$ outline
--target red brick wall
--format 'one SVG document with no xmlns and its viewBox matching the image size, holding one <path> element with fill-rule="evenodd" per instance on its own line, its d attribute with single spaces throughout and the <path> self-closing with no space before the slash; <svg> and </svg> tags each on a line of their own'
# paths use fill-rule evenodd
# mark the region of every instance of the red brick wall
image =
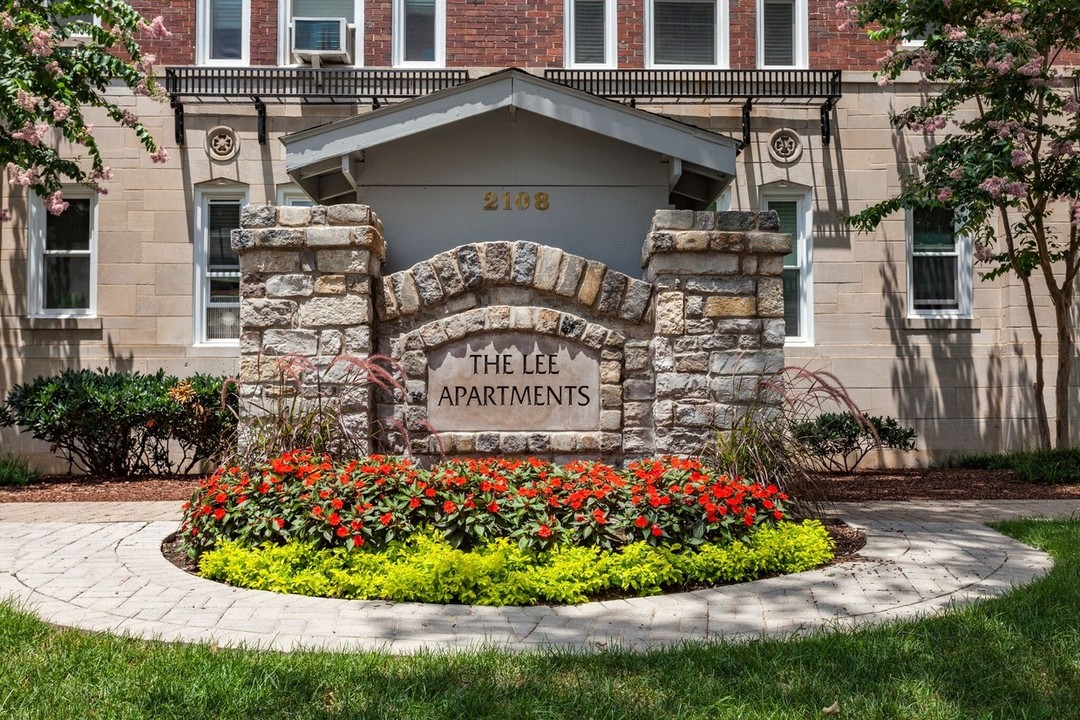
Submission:
<svg viewBox="0 0 1080 720">
<path fill-rule="evenodd" d="M 194 65 L 196 36 L 195 15 L 195 0 L 172 0 L 171 4 L 154 3 L 144 0 L 135 0 L 131 5 L 149 20 L 159 15 L 163 17 L 164 25 L 173 35 L 169 38 L 158 41 L 148 40 L 144 34 L 139 36 L 140 44 L 144 52 L 156 55 L 158 67 L 169 65 Z"/>
</svg>

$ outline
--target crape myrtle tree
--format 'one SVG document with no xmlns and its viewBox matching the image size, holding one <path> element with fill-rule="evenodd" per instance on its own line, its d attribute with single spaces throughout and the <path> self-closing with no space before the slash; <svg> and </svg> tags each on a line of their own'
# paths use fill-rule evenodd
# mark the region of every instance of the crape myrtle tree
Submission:
<svg viewBox="0 0 1080 720">
<path fill-rule="evenodd" d="M 932 88 L 919 103 L 892 115 L 894 128 L 927 134 L 929 150 L 909 158 L 899 194 L 864 210 L 848 219 L 858 230 L 871 231 L 889 214 L 903 209 L 940 208 L 953 210 L 958 231 L 971 238 L 984 280 L 1010 274 L 1019 278 L 1034 339 L 1035 367 L 1034 393 L 1040 444 L 1047 448 L 1052 443 L 1045 396 L 1044 330 L 1037 314 L 1036 297 L 1044 287 L 1054 309 L 1057 351 L 1055 390 L 1056 445 L 1069 445 L 1069 386 L 1076 346 L 1075 328 L 1072 322 L 1080 248 L 1080 173 L 1078 105 L 1069 64 L 1077 65 L 1080 46 L 1080 11 L 1075 0 L 840 0 L 836 10 L 845 18 L 842 27 L 864 29 L 887 49 L 877 74 L 879 84 L 887 85 L 903 71 L 917 71 Z"/>
<path fill-rule="evenodd" d="M 0 166 L 5 166 L 11 186 L 27 186 L 43 198 L 47 211 L 57 215 L 66 209 L 61 187 L 65 183 L 79 183 L 105 193 L 102 183 L 111 177 L 111 169 L 105 165 L 84 110 L 99 107 L 115 122 L 131 129 L 155 162 L 167 162 L 168 156 L 130 109 L 120 108 L 107 92 L 110 86 L 124 85 L 136 94 L 164 100 L 165 94 L 153 75 L 154 56 L 140 51 L 138 37 L 161 39 L 170 35 L 159 17 L 149 21 L 120 0 L 0 0 L 0 138 Z M 10 210 L 2 206 L 0 220 L 10 219 Z"/>
</svg>

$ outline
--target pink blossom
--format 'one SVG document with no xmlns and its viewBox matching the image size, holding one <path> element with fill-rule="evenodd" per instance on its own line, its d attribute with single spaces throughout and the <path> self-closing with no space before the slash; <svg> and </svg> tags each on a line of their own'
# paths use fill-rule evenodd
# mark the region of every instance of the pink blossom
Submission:
<svg viewBox="0 0 1080 720">
<path fill-rule="evenodd" d="M 1049 146 L 1051 155 L 1056 158 L 1068 157 L 1075 154 L 1074 141 L 1066 138 L 1059 138 L 1051 141 Z"/>
<path fill-rule="evenodd" d="M 877 86 L 884 87 L 892 84 L 892 79 L 887 76 L 883 75 L 878 77 L 877 82 Z"/>
<path fill-rule="evenodd" d="M 51 99 L 50 104 L 53 114 L 54 120 L 57 122 L 62 122 L 68 118 L 70 114 L 70 108 L 61 102 Z"/>
<path fill-rule="evenodd" d="M 50 73 L 56 77 L 63 77 L 64 73 L 62 71 L 58 62 L 56 61 L 51 61 L 45 65 L 45 69 Z"/>
<path fill-rule="evenodd" d="M 57 191 L 47 197 L 44 201 L 45 208 L 47 212 L 53 215 L 57 215 L 61 214 L 69 207 L 69 203 L 63 201 L 62 191 Z"/>
<path fill-rule="evenodd" d="M 990 262 L 995 258 L 991 247 L 987 244 L 981 243 L 976 243 L 974 250 L 975 258 L 977 261 L 986 263 Z"/>
<path fill-rule="evenodd" d="M 152 39 L 159 40 L 171 37 L 172 33 L 165 27 L 162 16 L 156 16 L 148 25 L 144 22 L 140 24 L 140 28 L 149 33 Z"/>
<path fill-rule="evenodd" d="M 15 21 L 12 18 L 7 12 L 0 12 L 0 26 L 5 30 L 9 31 L 15 29 L 16 25 Z"/>
<path fill-rule="evenodd" d="M 1020 197 L 1026 194 L 1028 190 L 1028 185 L 1025 183 L 1017 181 L 1013 181 L 1008 183 L 1004 186 L 1004 190 L 1007 194 Z"/>
<path fill-rule="evenodd" d="M 129 110 L 126 109 L 122 111 L 121 123 L 125 126 L 129 127 L 133 127 L 138 121 L 137 116 Z"/>
<path fill-rule="evenodd" d="M 20 130 L 11 133 L 12 137 L 26 142 L 33 146 L 39 145 L 43 139 L 45 134 L 48 130 L 48 126 L 43 123 L 34 124 L 30 122 L 26 122 Z"/>
<path fill-rule="evenodd" d="M 150 156 L 153 163 L 162 164 L 168 163 L 169 155 L 166 149 L 162 147 L 160 147 Z"/>
<path fill-rule="evenodd" d="M 136 69 L 143 74 L 150 74 L 153 70 L 154 65 L 156 62 L 156 56 L 153 54 L 145 53 L 135 65 Z"/>
<path fill-rule="evenodd" d="M 945 27 L 946 36 L 949 41 L 960 41 L 966 39 L 967 35 L 966 31 L 962 28 L 955 27 L 947 24 Z"/>
<path fill-rule="evenodd" d="M 1011 154 L 1011 162 L 1013 167 L 1021 167 L 1031 162 L 1032 156 L 1026 150 L 1020 149 L 1014 149 Z"/>
<path fill-rule="evenodd" d="M 953 191 L 949 188 L 943 188 L 939 190 L 937 197 L 938 201 L 942 203 L 946 203 L 953 195 Z"/>
<path fill-rule="evenodd" d="M 41 98 L 20 88 L 17 90 L 16 103 L 20 108 L 28 112 L 35 112 L 41 101 Z"/>
<path fill-rule="evenodd" d="M 1002 178 L 992 176 L 979 185 L 979 189 L 983 190 L 989 194 L 992 198 L 999 198 L 1004 190 L 1005 182 Z"/>
<path fill-rule="evenodd" d="M 1009 72 L 1014 67 L 1014 57 L 1010 54 L 1006 54 L 1005 57 L 1000 60 L 989 60 L 986 64 L 989 69 L 997 71 L 998 75 L 1003 75 Z"/>
<path fill-rule="evenodd" d="M 114 175 L 110 166 L 104 166 L 99 170 L 96 169 L 91 172 L 91 177 L 96 181 L 107 181 L 113 179 Z"/>
<path fill-rule="evenodd" d="M 1035 57 L 1017 70 L 1019 74 L 1029 77 L 1036 77 L 1040 75 L 1042 71 L 1042 57 Z"/>
<path fill-rule="evenodd" d="M 1074 223 L 1080 224 L 1080 200 L 1074 202 L 1071 209 L 1072 211 L 1072 218 Z"/>
<path fill-rule="evenodd" d="M 38 174 L 34 168 L 24 169 L 13 163 L 8 163 L 7 169 L 12 186 L 27 186 L 35 184 L 39 179 Z"/>
<path fill-rule="evenodd" d="M 1065 102 L 1064 109 L 1066 113 L 1077 114 L 1080 110 L 1080 102 L 1075 95 L 1069 95 Z"/>
<path fill-rule="evenodd" d="M 916 70 L 924 74 L 928 74 L 934 69 L 938 54 L 936 51 L 928 51 L 924 49 L 920 49 L 915 55 L 911 66 Z"/>
<path fill-rule="evenodd" d="M 6 208 L 0 208 L 0 222 L 5 222 L 10 221 L 11 217 L 10 209 Z"/>
<path fill-rule="evenodd" d="M 52 55 L 53 51 L 53 34 L 51 28 L 34 28 L 31 33 L 31 41 L 28 48 L 31 53 L 40 57 L 48 57 Z"/>
</svg>

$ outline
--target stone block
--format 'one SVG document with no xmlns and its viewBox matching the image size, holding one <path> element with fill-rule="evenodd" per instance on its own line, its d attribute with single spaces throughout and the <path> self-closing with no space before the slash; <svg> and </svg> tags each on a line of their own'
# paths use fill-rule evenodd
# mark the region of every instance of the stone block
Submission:
<svg viewBox="0 0 1080 720">
<path fill-rule="evenodd" d="M 609 269 L 606 273 L 602 282 L 599 295 L 595 307 L 599 312 L 607 314 L 616 314 L 622 304 L 623 296 L 629 280 L 628 276 Z"/>
<path fill-rule="evenodd" d="M 559 279 L 559 272 L 564 254 L 562 250 L 546 246 L 541 246 L 537 257 L 533 282 L 533 286 L 540 290 L 549 291 L 554 289 Z"/>
<path fill-rule="evenodd" d="M 255 230 L 232 230 L 230 233 L 230 245 L 235 252 L 247 250 L 255 246 Z"/>
<path fill-rule="evenodd" d="M 244 298 L 241 303 L 241 325 L 246 330 L 278 326 L 291 327 L 295 318 L 296 308 L 296 303 L 289 300 Z"/>
<path fill-rule="evenodd" d="M 330 247 L 347 247 L 353 245 L 353 227 L 314 226 L 306 229 L 307 246 L 315 248 Z"/>
<path fill-rule="evenodd" d="M 620 383 L 622 378 L 621 363 L 614 361 L 605 361 L 601 363 L 600 372 L 600 379 L 601 383 L 609 384 L 607 383 L 615 384 Z"/>
<path fill-rule="evenodd" d="M 713 426 L 715 413 L 713 404 L 708 403 L 694 404 L 675 403 L 674 422 L 677 427 L 709 427 Z"/>
<path fill-rule="evenodd" d="M 554 289 L 557 294 L 564 297 L 572 297 L 576 294 L 586 263 L 584 259 L 578 256 L 564 253 L 565 260 L 562 266 L 558 280 Z"/>
<path fill-rule="evenodd" d="M 333 274 L 329 275 L 321 275 L 316 278 L 313 288 L 316 295 L 344 295 L 347 289 L 345 276 L 341 274 Z M 389 285 L 384 285 L 384 300 L 389 307 L 392 303 L 396 307 L 396 299 L 393 298 L 391 289 Z M 386 297 L 387 293 L 391 294 L 389 298 Z"/>
<path fill-rule="evenodd" d="M 600 349 L 603 345 L 606 339 L 608 330 L 599 324 L 589 323 L 586 328 L 580 340 L 586 345 L 594 349 Z"/>
<path fill-rule="evenodd" d="M 275 225 L 277 218 L 276 208 L 274 206 L 260 205 L 249 205 L 242 207 L 240 220 L 241 228 L 267 228 Z"/>
<path fill-rule="evenodd" d="M 648 308 L 652 293 L 652 285 L 639 280 L 629 279 L 627 284 L 623 301 L 618 310 L 619 317 L 632 322 L 638 322 L 643 318 Z"/>
<path fill-rule="evenodd" d="M 762 338 L 762 348 L 781 348 L 784 346 L 786 333 L 785 320 L 781 318 L 767 320 L 763 322 Z"/>
<path fill-rule="evenodd" d="M 484 278 L 484 272 L 479 251 L 476 245 L 469 244 L 458 247 L 454 251 L 458 266 L 458 270 L 465 289 L 473 289 L 482 286 Z"/>
<path fill-rule="evenodd" d="M 756 314 L 756 303 L 754 297 L 732 297 L 721 296 L 707 298 L 705 316 L 713 318 L 720 318 L 752 316 Z"/>
<path fill-rule="evenodd" d="M 499 433 L 492 432 L 476 433 L 475 440 L 475 450 L 478 452 L 494 452 L 499 450 L 499 444 L 500 438 Z"/>
<path fill-rule="evenodd" d="M 657 400 L 652 407 L 653 424 L 658 427 L 671 425 L 674 419 L 674 402 L 667 400 Z"/>
<path fill-rule="evenodd" d="M 410 271 L 415 279 L 418 294 L 422 305 L 427 306 L 435 304 L 443 299 L 444 293 L 435 270 L 429 262 L 420 262 L 413 266 Z"/>
<path fill-rule="evenodd" d="M 463 279 L 459 273 L 457 263 L 453 253 L 445 252 L 438 255 L 431 259 L 430 263 L 434 270 L 444 291 L 447 296 L 455 296 L 465 291 L 465 285 Z"/>
<path fill-rule="evenodd" d="M 741 232 L 725 232 L 719 231 L 708 234 L 710 238 L 709 246 L 711 250 L 719 252 L 730 253 L 740 253 L 745 251 L 747 243 L 747 237 L 745 233 Z"/>
<path fill-rule="evenodd" d="M 318 337 L 316 332 L 312 330 L 292 329 L 283 329 L 271 328 L 263 332 L 262 345 L 263 352 L 269 355 L 287 355 L 316 356 L 318 349 Z"/>
<path fill-rule="evenodd" d="M 519 285 L 532 285 L 536 268 L 539 245 L 531 242 L 518 242 L 513 244 L 511 274 L 510 279 L 512 283 Z"/>
<path fill-rule="evenodd" d="M 588 322 L 577 316 L 563 313 L 559 319 L 558 334 L 562 336 L 576 339 L 581 337 L 585 330 Z"/>
<path fill-rule="evenodd" d="M 510 278 L 511 264 L 511 244 L 506 242 L 485 243 L 482 247 L 483 255 L 484 278 L 488 283 L 506 283 Z"/>
<path fill-rule="evenodd" d="M 541 453 L 551 451 L 551 439 L 549 435 L 545 433 L 532 433 L 527 436 L 527 451 L 531 453 Z"/>
<path fill-rule="evenodd" d="M 527 452 L 529 435 L 522 433 L 501 433 L 499 446 L 501 451 L 505 453 L 518 454 Z"/>
<path fill-rule="evenodd" d="M 652 430 L 648 429 L 629 429 L 624 431 L 623 436 L 623 450 L 628 453 L 641 454 L 641 455 L 652 454 L 654 447 L 654 439 Z"/>
<path fill-rule="evenodd" d="M 277 224 L 286 227 L 305 227 L 310 224 L 312 208 L 300 206 L 277 206 Z"/>
<path fill-rule="evenodd" d="M 759 279 L 757 293 L 757 311 L 759 316 L 769 318 L 782 318 L 784 314 L 783 286 L 781 278 L 769 277 Z"/>
<path fill-rule="evenodd" d="M 510 308 L 507 306 L 498 306 L 486 308 L 485 328 L 489 330 L 505 330 L 510 328 Z M 558 314 L 553 311 L 549 311 L 555 314 L 557 318 Z M 557 319 L 555 319 L 555 326 L 557 326 Z"/>
<path fill-rule="evenodd" d="M 293 273 L 301 271 L 301 258 L 299 253 L 284 251 L 258 250 L 246 250 L 238 253 L 241 273 L 254 273 L 270 274 L 277 273 Z"/>
<path fill-rule="evenodd" d="M 324 330 L 319 333 L 318 346 L 318 353 L 322 356 L 333 356 L 340 355 L 344 348 L 342 331 L 336 330 Z"/>
<path fill-rule="evenodd" d="M 656 308 L 656 333 L 664 335 L 682 335 L 685 330 L 685 321 L 684 317 L 685 307 L 685 297 L 683 293 L 678 291 L 660 292 L 657 297 Z"/>
<path fill-rule="evenodd" d="M 709 353 L 705 352 L 695 352 L 676 356 L 675 361 L 675 371 L 681 373 L 703 373 L 708 372 L 710 362 Z"/>
<path fill-rule="evenodd" d="M 266 248 L 301 248 L 304 244 L 305 230 L 296 228 L 288 228 L 274 227 L 254 231 L 254 237 L 255 246 Z"/>
<path fill-rule="evenodd" d="M 691 230 L 694 226 L 694 211 L 688 210 L 656 210 L 652 218 L 651 229 L 653 231 L 665 229 L 676 230 Z"/>
<path fill-rule="evenodd" d="M 326 206 L 326 221 L 328 225 L 347 225 L 356 226 L 372 224 L 374 216 L 369 206 L 358 204 L 340 204 Z"/>
<path fill-rule="evenodd" d="M 430 349 L 438 347 L 445 344 L 449 339 L 445 327 L 442 323 L 433 323 L 420 328 L 420 337 L 425 347 Z"/>
<path fill-rule="evenodd" d="M 701 231 L 687 231 L 675 233 L 675 251 L 680 252 L 701 252 L 709 249 L 709 234 Z"/>
<path fill-rule="evenodd" d="M 705 375 L 684 373 L 658 373 L 655 382 L 656 398 L 683 399 L 687 398 L 708 399 L 708 379 Z"/>
<path fill-rule="evenodd" d="M 778 276 L 782 274 L 784 264 L 784 257 L 780 254 L 769 254 L 765 255 L 757 256 L 757 274 L 768 276 Z"/>
<path fill-rule="evenodd" d="M 741 294 L 745 295 L 754 293 L 755 283 L 753 279 L 736 277 L 732 278 L 724 277 L 691 277 L 686 280 L 684 284 L 687 292 L 695 292 L 736 295 Z"/>
<path fill-rule="evenodd" d="M 591 261 L 586 261 L 584 272 L 584 276 L 578 291 L 578 301 L 585 306 L 592 306 L 596 298 L 600 291 L 606 268 L 602 263 Z"/>
<path fill-rule="evenodd" d="M 715 229 L 722 231 L 748 231 L 757 229 L 758 224 L 757 213 L 752 212 L 734 211 L 718 212 L 715 217 Z"/>
<path fill-rule="evenodd" d="M 792 248 L 792 236 L 789 234 L 783 234 L 775 232 L 753 232 L 747 234 L 747 243 L 746 248 L 749 253 L 778 253 L 782 255 L 789 253 Z"/>
<path fill-rule="evenodd" d="M 635 379 L 627 379 L 622 386 L 622 392 L 620 398 L 624 398 L 629 401 L 640 401 L 651 400 L 654 396 L 655 385 L 651 380 Z"/>
<path fill-rule="evenodd" d="M 649 352 L 647 348 L 631 348 L 627 347 L 624 353 L 624 366 L 628 372 L 633 372 L 647 369 L 650 365 Z"/>
<path fill-rule="evenodd" d="M 362 249 L 333 249 L 331 250 L 319 250 L 316 254 L 316 266 L 319 272 L 328 273 L 365 274 L 370 272 L 370 252 Z"/>
<path fill-rule="evenodd" d="M 603 431 L 617 431 L 621 429 L 622 425 L 622 412 L 615 410 L 606 410 L 601 412 L 600 417 L 600 429 Z"/>
<path fill-rule="evenodd" d="M 553 335 L 557 333 L 560 326 L 561 318 L 561 314 L 557 311 L 546 308 L 542 308 L 537 315 L 536 328 L 537 332 Z"/>
<path fill-rule="evenodd" d="M 577 449 L 578 443 L 577 444 L 578 436 L 576 433 L 553 433 L 548 436 L 550 443 L 550 450 L 557 452 L 571 452 Z"/>
<path fill-rule="evenodd" d="M 370 298 L 354 296 L 334 297 L 317 297 L 306 300 L 300 307 L 299 312 L 300 325 L 304 327 L 314 328 L 330 326 L 348 326 L 371 322 Z"/>
<path fill-rule="evenodd" d="M 622 434 L 619 432 L 601 432 L 599 438 L 599 449 L 603 452 L 616 452 L 620 450 L 622 446 Z"/>
<path fill-rule="evenodd" d="M 416 313 L 419 309 L 419 296 L 414 278 L 410 271 L 403 271 L 392 275 L 388 278 L 398 301 L 398 306 L 402 315 L 409 315 Z"/>
<path fill-rule="evenodd" d="M 642 426 L 650 423 L 653 412 L 653 403 L 647 402 L 636 401 L 623 403 L 623 411 L 624 421 L 627 426 Z"/>
<path fill-rule="evenodd" d="M 314 280 L 310 275 L 302 274 L 271 275 L 266 281 L 265 286 L 268 296 L 275 297 L 303 297 L 310 296 L 314 290 Z"/>
</svg>

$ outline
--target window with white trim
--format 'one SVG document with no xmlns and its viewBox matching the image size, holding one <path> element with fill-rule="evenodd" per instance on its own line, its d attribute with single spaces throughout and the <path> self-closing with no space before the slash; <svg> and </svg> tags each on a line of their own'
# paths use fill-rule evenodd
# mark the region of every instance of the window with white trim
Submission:
<svg viewBox="0 0 1080 720">
<path fill-rule="evenodd" d="M 445 0 L 394 0 L 393 5 L 392 30 L 392 59 L 395 66 L 407 67 L 412 66 L 445 66 Z"/>
<path fill-rule="evenodd" d="M 279 206 L 312 207 L 315 203 L 300 187 L 293 184 L 279 186 L 277 192 L 277 203 Z"/>
<path fill-rule="evenodd" d="M 568 67 L 615 67 L 617 63 L 616 56 L 616 0 L 567 0 L 565 10 L 566 27 L 565 32 L 566 63 Z"/>
<path fill-rule="evenodd" d="M 811 197 L 809 192 L 792 192 L 770 191 L 763 193 L 762 209 L 775 211 L 780 219 L 780 232 L 792 235 L 792 249 L 783 259 L 784 264 L 782 278 L 783 283 L 785 332 L 788 344 L 812 345 L 813 331 L 812 231 L 811 227 L 812 219 Z"/>
<path fill-rule="evenodd" d="M 649 66 L 701 66 L 722 67 L 727 65 L 727 0 L 649 0 L 646 5 L 648 13 L 646 21 Z"/>
<path fill-rule="evenodd" d="M 199 343 L 235 342 L 239 338 L 240 284 L 239 260 L 231 245 L 231 231 L 240 227 L 240 212 L 246 201 L 246 193 L 243 189 L 216 189 L 197 192 L 195 227 L 195 323 L 194 336 Z"/>
<path fill-rule="evenodd" d="M 294 64 L 299 61 L 294 49 L 303 48 L 301 62 L 311 62 L 311 56 L 320 54 L 320 49 L 327 51 L 324 57 L 327 62 L 339 63 L 344 62 L 359 66 L 363 64 L 363 0 L 281 0 L 279 7 L 279 36 L 281 64 Z M 344 48 L 344 53 L 329 52 L 337 48 Z M 345 35 L 344 42 L 339 36 L 343 27 Z"/>
<path fill-rule="evenodd" d="M 197 31 L 197 63 L 203 65 L 245 65 L 249 63 L 250 51 L 250 0 L 199 0 L 197 7 L 198 26 Z"/>
<path fill-rule="evenodd" d="M 91 191 L 81 187 L 64 189 L 64 200 L 69 205 L 59 216 L 48 213 L 41 199 L 35 195 L 31 196 L 29 229 L 30 245 L 28 274 L 29 306 L 31 316 L 52 317 L 92 316 L 96 313 L 97 281 L 97 195 Z"/>
<path fill-rule="evenodd" d="M 808 51 L 808 15 L 807 0 L 758 0 L 757 60 L 759 68 L 805 68 L 809 66 Z"/>
<path fill-rule="evenodd" d="M 956 231 L 956 219 L 953 211 L 941 208 L 917 208 L 908 213 L 908 281 L 909 315 L 919 317 L 970 317 L 972 309 L 973 275 L 971 243 L 969 239 Z"/>
</svg>

